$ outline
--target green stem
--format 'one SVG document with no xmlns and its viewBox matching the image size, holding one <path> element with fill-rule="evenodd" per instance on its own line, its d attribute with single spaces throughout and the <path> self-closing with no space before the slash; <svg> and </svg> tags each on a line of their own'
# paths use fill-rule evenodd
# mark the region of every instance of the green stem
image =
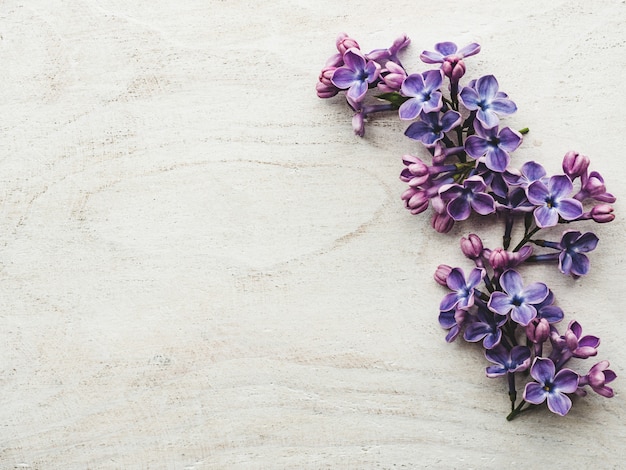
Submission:
<svg viewBox="0 0 626 470">
<path fill-rule="evenodd" d="M 524 128 L 519 130 L 518 132 L 523 135 L 527 134 L 528 132 L 529 134 L 529 128 L 527 127 Z"/>
<path fill-rule="evenodd" d="M 541 228 L 537 226 L 533 229 L 529 231 L 513 250 L 513 252 L 516 252 L 520 250 L 525 244 L 529 242 L 533 235 L 537 233 Z"/>
<path fill-rule="evenodd" d="M 513 420 L 516 416 L 523 412 L 531 408 L 522 409 L 523 407 L 527 402 L 523 399 L 518 406 L 512 410 L 510 414 L 506 416 L 506 420 L 509 421 Z"/>
</svg>

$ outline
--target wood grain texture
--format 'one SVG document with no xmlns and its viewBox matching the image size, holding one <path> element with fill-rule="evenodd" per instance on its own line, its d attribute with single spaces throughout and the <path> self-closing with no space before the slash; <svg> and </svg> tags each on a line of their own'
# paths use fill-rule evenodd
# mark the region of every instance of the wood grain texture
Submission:
<svg viewBox="0 0 626 470">
<path fill-rule="evenodd" d="M 0 3 L 0 143 L 0 242 L 0 280 L 4 289 L 0 302 L 0 469 L 57 469 L 492 468 L 621 468 L 626 457 L 622 376 L 626 378 L 626 328 L 623 321 L 625 164 L 623 155 L 626 5 L 623 1 L 431 2 L 419 0 L 382 3 L 278 0 L 270 3 L 239 1 L 6 0 Z M 603 337 L 599 358 L 608 358 L 619 377 L 614 400 L 588 395 L 563 419 L 546 412 L 530 413 L 509 424 L 503 419 L 508 403 L 504 382 L 485 378 L 481 350 L 466 344 L 445 344 L 436 311 L 443 292 L 431 279 L 438 263 L 467 266 L 457 246 L 460 236 L 479 229 L 489 247 L 498 246 L 501 231 L 469 220 L 446 235 L 433 234 L 426 216 L 413 217 L 401 206 L 400 155 L 421 150 L 402 135 L 405 125 L 390 115 L 369 121 L 364 140 L 351 135 L 349 109 L 339 100 L 318 100 L 313 92 L 317 75 L 342 30 L 358 38 L 365 50 L 388 44 L 401 32 L 414 39 L 405 61 L 414 70 L 423 70 L 417 55 L 439 41 L 480 42 L 484 50 L 467 65 L 473 75 L 493 73 L 520 108 L 506 123 L 531 129 L 513 163 L 534 159 L 557 172 L 563 154 L 572 148 L 588 155 L 618 198 L 616 223 L 597 227 L 601 242 L 592 256 L 592 274 L 577 281 L 558 275 L 553 267 L 539 267 L 528 276 L 549 281 L 568 319 L 577 318 L 587 332 Z"/>
</svg>

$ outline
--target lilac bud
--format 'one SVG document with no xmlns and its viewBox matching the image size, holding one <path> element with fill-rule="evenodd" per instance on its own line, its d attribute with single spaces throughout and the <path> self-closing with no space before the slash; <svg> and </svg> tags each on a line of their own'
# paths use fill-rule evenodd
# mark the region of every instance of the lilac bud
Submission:
<svg viewBox="0 0 626 470">
<path fill-rule="evenodd" d="M 606 187 L 604 181 L 602 177 L 599 173 L 594 171 L 589 176 L 582 189 L 586 193 L 591 197 L 597 196 L 606 192 Z"/>
<path fill-rule="evenodd" d="M 330 98 L 338 94 L 339 90 L 334 86 L 328 86 L 320 81 L 316 85 L 316 90 L 318 98 Z"/>
<path fill-rule="evenodd" d="M 446 213 L 435 213 L 432 218 L 431 225 L 437 232 L 442 233 L 447 233 L 453 228 L 455 220 Z"/>
<path fill-rule="evenodd" d="M 494 270 L 502 271 L 508 268 L 510 261 L 508 252 L 502 248 L 497 248 L 492 250 L 488 260 L 490 264 Z"/>
<path fill-rule="evenodd" d="M 613 221 L 615 217 L 613 213 L 613 207 L 608 204 L 600 204 L 593 207 L 590 212 L 590 216 L 595 222 L 600 223 L 607 223 Z"/>
<path fill-rule="evenodd" d="M 460 243 L 463 254 L 468 258 L 472 260 L 475 260 L 480 258 L 483 252 L 483 244 L 480 238 L 475 234 L 469 234 L 467 238 L 462 237 Z"/>
<path fill-rule="evenodd" d="M 587 174 L 587 171 L 590 161 L 588 157 L 573 151 L 568 151 L 565 155 L 563 159 L 562 166 L 564 172 L 572 181 L 576 178 Z"/>
<path fill-rule="evenodd" d="M 337 68 L 337 67 L 332 66 L 328 66 L 323 68 L 319 76 L 319 81 L 325 85 L 335 87 L 331 80 L 334 73 Z"/>
<path fill-rule="evenodd" d="M 360 137 L 363 137 L 365 129 L 364 122 L 364 117 L 362 112 L 358 112 L 354 114 L 352 121 L 352 127 L 355 134 L 356 135 Z"/>
<path fill-rule="evenodd" d="M 406 207 L 415 215 L 425 211 L 428 207 L 430 199 L 429 198 L 425 191 L 418 189 L 410 187 L 402 194 L 401 199 L 405 201 Z"/>
<path fill-rule="evenodd" d="M 437 283 L 447 288 L 447 278 L 451 271 L 452 271 L 452 267 L 444 264 L 440 264 L 437 268 L 434 275 L 434 278 Z"/>
<path fill-rule="evenodd" d="M 337 49 L 341 54 L 345 54 L 348 49 L 353 48 L 360 49 L 360 47 L 356 40 L 350 37 L 345 33 L 341 33 L 337 39 L 336 44 Z"/>
<path fill-rule="evenodd" d="M 526 335 L 528 339 L 532 342 L 536 344 L 540 344 L 546 341 L 550 336 L 550 326 L 548 322 L 545 318 L 534 318 L 526 327 Z"/>
<path fill-rule="evenodd" d="M 399 65 L 392 61 L 388 61 L 385 65 L 385 69 L 389 72 L 384 75 L 382 79 L 383 81 L 378 85 L 381 90 L 385 92 L 389 92 L 400 91 L 403 82 L 407 76 L 405 70 Z"/>
<path fill-rule="evenodd" d="M 458 82 L 460 78 L 464 75 L 466 71 L 466 67 L 464 63 L 463 59 L 455 56 L 450 56 L 445 58 L 442 64 L 441 68 L 444 74 L 448 77 L 454 82 Z"/>
<path fill-rule="evenodd" d="M 392 45 L 389 49 L 390 53 L 395 55 L 396 54 L 401 50 L 405 48 L 410 44 L 410 40 L 406 34 L 403 34 L 403 35 L 395 39 Z"/>
</svg>

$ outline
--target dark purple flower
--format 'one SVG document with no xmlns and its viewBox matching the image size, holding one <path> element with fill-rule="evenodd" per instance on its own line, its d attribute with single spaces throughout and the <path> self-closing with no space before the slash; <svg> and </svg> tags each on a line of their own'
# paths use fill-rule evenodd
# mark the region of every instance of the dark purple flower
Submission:
<svg viewBox="0 0 626 470">
<path fill-rule="evenodd" d="M 556 328 L 551 327 L 551 334 L 550 339 L 552 346 L 552 351 L 550 355 L 550 359 L 557 364 L 557 367 L 562 367 L 570 358 L 574 357 L 584 359 L 597 355 L 597 349 L 600 343 L 600 339 L 595 336 L 589 335 L 582 337 L 582 327 L 577 321 L 571 321 L 564 335 L 560 336 Z"/>
<path fill-rule="evenodd" d="M 549 289 L 548 295 L 545 300 L 538 304 L 534 305 L 537 311 L 537 319 L 545 319 L 549 324 L 558 323 L 563 319 L 564 315 L 562 309 L 554 304 L 554 296 L 553 292 Z"/>
<path fill-rule="evenodd" d="M 482 306 L 479 306 L 477 313 L 477 320 L 468 324 L 464 333 L 464 339 L 469 342 L 474 342 L 483 341 L 483 346 L 487 349 L 491 349 L 495 347 L 500 343 L 502 336 L 501 326 L 507 321 L 507 317 L 495 314 Z"/>
<path fill-rule="evenodd" d="M 580 377 L 579 383 L 579 387 L 586 385 L 588 385 L 597 393 L 607 398 L 610 398 L 614 396 L 614 392 L 612 388 L 605 385 L 611 382 L 617 378 L 617 376 L 614 371 L 608 369 L 609 365 L 609 361 L 604 360 L 594 365 L 586 376 Z"/>
<path fill-rule="evenodd" d="M 463 326 L 467 322 L 468 312 L 460 309 L 453 309 L 448 311 L 440 312 L 439 319 L 440 326 L 445 329 L 449 330 L 446 336 L 446 342 L 452 342 L 457 338 Z"/>
<path fill-rule="evenodd" d="M 439 111 L 443 104 L 441 92 L 439 90 L 443 82 L 443 73 L 439 70 L 431 70 L 420 74 L 412 74 L 407 77 L 402 84 L 401 91 L 404 96 L 409 97 L 399 108 L 399 118 L 405 120 L 411 120 L 417 118 L 421 112 L 428 113 Z"/>
<path fill-rule="evenodd" d="M 537 207 L 534 212 L 535 220 L 538 226 L 542 228 L 549 227 L 557 225 L 560 216 L 566 220 L 574 220 L 580 217 L 583 213 L 582 204 L 575 199 L 568 197 L 571 193 L 573 188 L 572 182 L 567 175 L 555 175 L 550 178 L 547 185 L 540 181 L 536 181 L 530 184 L 527 189 L 527 196 L 529 201 Z"/>
<path fill-rule="evenodd" d="M 574 278 L 587 274 L 589 270 L 589 260 L 585 254 L 595 249 L 599 240 L 597 236 L 591 232 L 586 233 L 581 235 L 580 231 L 565 231 L 559 244 L 561 251 L 559 255 L 559 268 L 562 273 L 568 275 L 572 275 Z"/>
<path fill-rule="evenodd" d="M 426 113 L 422 112 L 420 116 L 420 120 L 412 123 L 405 131 L 405 135 L 410 138 L 415 140 L 419 140 L 425 145 L 429 147 L 434 145 L 444 137 L 445 133 L 457 126 L 461 122 L 462 116 L 457 112 L 451 110 L 442 115 L 438 112 Z"/>
<path fill-rule="evenodd" d="M 486 186 L 483 180 L 480 176 L 473 176 L 468 178 L 464 181 L 462 186 L 458 184 L 454 184 L 441 187 L 439 194 L 443 201 L 447 203 L 447 212 L 451 218 L 457 221 L 468 219 L 472 209 L 476 212 L 482 215 L 486 215 L 495 212 L 495 202 L 492 196 L 485 192 Z"/>
<path fill-rule="evenodd" d="M 464 74 L 466 69 L 463 60 L 465 58 L 477 54 L 480 50 L 480 44 L 473 43 L 458 50 L 457 45 L 451 42 L 442 42 L 435 45 L 436 52 L 428 51 L 423 51 L 420 56 L 421 60 L 428 64 L 438 63 L 442 64 L 441 68 L 445 75 L 449 77 L 454 81 L 458 81 Z"/>
<path fill-rule="evenodd" d="M 536 317 L 537 311 L 534 304 L 538 304 L 544 300 L 548 295 L 549 290 L 544 283 L 537 282 L 524 287 L 521 275 L 515 270 L 509 269 L 503 273 L 500 279 L 500 283 L 504 292 L 497 291 L 492 293 L 487 306 L 493 311 L 502 315 L 511 314 L 511 319 L 517 323 L 525 326 Z"/>
<path fill-rule="evenodd" d="M 524 400 L 533 404 L 540 404 L 547 400 L 547 404 L 550 411 L 563 416 L 568 413 L 572 405 L 571 399 L 565 394 L 573 393 L 577 390 L 579 377 L 575 372 L 569 369 L 563 369 L 555 374 L 556 369 L 554 363 L 549 359 L 537 357 L 534 362 L 530 370 L 530 374 L 536 381 L 527 384 L 524 391 Z"/>
<path fill-rule="evenodd" d="M 474 268 L 466 280 L 464 272 L 461 268 L 453 268 L 446 278 L 446 283 L 449 289 L 454 291 L 444 296 L 440 304 L 440 311 L 447 311 L 456 307 L 458 309 L 466 309 L 470 307 L 474 304 L 474 289 L 482 280 L 485 274 L 484 269 Z"/>
<path fill-rule="evenodd" d="M 347 96 L 353 102 L 359 102 L 363 97 L 367 91 L 369 84 L 373 82 L 379 77 L 380 65 L 373 61 L 367 61 L 360 50 L 354 48 L 350 48 L 343 54 L 344 65 L 336 69 L 332 76 L 332 83 L 340 89 L 348 89 Z"/>
<path fill-rule="evenodd" d="M 503 345 L 501 345 L 485 351 L 485 355 L 486 359 L 495 364 L 486 368 L 486 375 L 491 378 L 501 376 L 510 373 L 520 372 L 526 370 L 530 366 L 531 358 L 531 352 L 528 347 L 519 345 L 514 347 L 509 351 Z"/>
<path fill-rule="evenodd" d="M 522 137 L 520 133 L 507 127 L 499 130 L 497 126 L 487 129 L 482 126 L 479 121 L 474 124 L 476 134 L 468 137 L 465 142 L 465 149 L 468 155 L 475 159 L 485 156 L 485 165 L 491 170 L 498 172 L 502 172 L 507 168 L 510 158 L 509 154 L 519 147 Z"/>
<path fill-rule="evenodd" d="M 474 83 L 474 86 L 464 87 L 460 94 L 460 98 L 467 109 L 471 111 L 477 111 L 476 118 L 483 124 L 485 128 L 491 128 L 497 126 L 499 122 L 498 115 L 509 115 L 514 113 L 517 109 L 515 103 L 508 98 L 506 94 L 498 91 L 499 86 L 496 78 L 492 75 L 488 75 L 480 78 Z"/>
</svg>

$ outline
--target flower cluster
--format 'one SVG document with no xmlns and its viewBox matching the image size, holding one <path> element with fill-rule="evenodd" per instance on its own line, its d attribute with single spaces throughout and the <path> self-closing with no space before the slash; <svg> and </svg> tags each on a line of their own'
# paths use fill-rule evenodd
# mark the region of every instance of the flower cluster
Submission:
<svg viewBox="0 0 626 470">
<path fill-rule="evenodd" d="M 400 197 L 411 214 L 420 214 L 432 207 L 431 225 L 437 232 L 448 233 L 456 223 L 467 220 L 474 214 L 504 221 L 502 248 L 487 249 L 475 233 L 461 239 L 461 250 L 476 266 L 466 275 L 461 268 L 439 265 L 434 280 L 451 290 L 440 303 L 439 323 L 447 330 L 446 340 L 450 342 L 460 336 L 470 342 L 482 342 L 487 360 L 493 364 L 486 369 L 487 377 L 507 376 L 512 409 L 509 420 L 532 406 L 545 402 L 552 412 L 563 415 L 571 408 L 570 394 L 584 395 L 586 385 L 604 397 L 611 397 L 614 391 L 606 385 L 617 377 L 606 360 L 595 364 L 585 376 L 564 367 L 572 357 L 583 359 L 596 355 L 600 340 L 594 336 L 582 336 L 581 326 L 573 320 L 562 336 L 554 325 L 564 318 L 562 310 L 554 304 L 554 294 L 543 282 L 525 283 L 520 272 L 532 262 L 552 262 L 564 274 L 577 278 L 589 273 L 590 263 L 587 253 L 595 249 L 600 239 L 593 233 L 565 229 L 557 240 L 539 239 L 538 232 L 558 226 L 587 221 L 602 223 L 612 222 L 615 197 L 607 191 L 602 174 L 589 170 L 590 158 L 574 151 L 567 152 L 562 160 L 562 173 L 549 175 L 540 163 L 528 160 L 518 168 L 511 166 L 512 154 L 519 148 L 528 129 L 514 129 L 503 124 L 502 120 L 517 111 L 516 103 L 503 91 L 494 75 L 489 74 L 465 81 L 466 59 L 481 52 L 476 42 L 459 49 L 453 42 L 437 43 L 432 51 L 423 51 L 419 58 L 431 67 L 418 73 L 409 73 L 397 56 L 410 42 L 403 34 L 389 48 L 363 52 L 356 40 L 343 33 L 336 41 L 337 53 L 328 60 L 320 75 L 316 88 L 319 98 L 329 98 L 343 93 L 353 113 L 353 131 L 360 136 L 364 136 L 366 119 L 376 112 L 396 112 L 399 119 L 409 122 L 404 135 L 418 142 L 427 152 L 429 162 L 415 155 L 404 155 L 400 179 L 409 185 Z M 517 404 L 515 378 L 520 372 L 534 379 L 525 385 L 522 402 Z M 510 249 L 515 223 L 523 223 L 523 237 Z"/>
</svg>

